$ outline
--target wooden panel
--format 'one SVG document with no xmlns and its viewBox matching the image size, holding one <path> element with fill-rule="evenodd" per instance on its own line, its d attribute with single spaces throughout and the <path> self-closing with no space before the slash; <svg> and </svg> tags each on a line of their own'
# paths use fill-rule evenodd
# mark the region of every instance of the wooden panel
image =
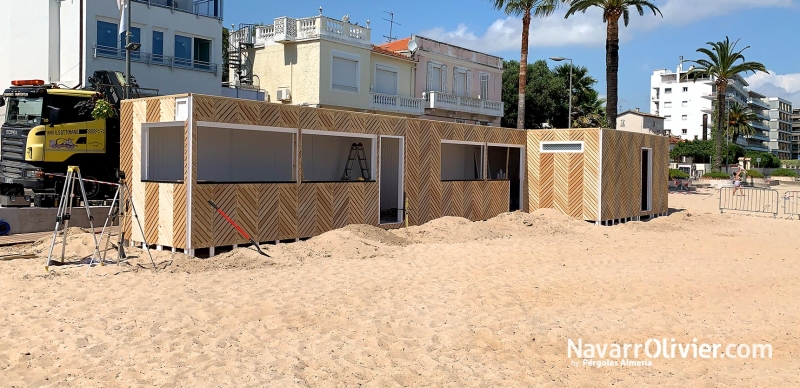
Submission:
<svg viewBox="0 0 800 388">
<path fill-rule="evenodd" d="M 575 129 L 573 130 L 556 130 L 532 131 L 528 134 L 527 163 L 527 210 L 531 211 L 541 208 L 555 208 L 574 218 L 595 221 L 598 217 L 598 170 L 600 154 L 599 141 L 599 129 Z M 584 153 L 541 153 L 539 149 L 542 141 L 584 141 Z"/>
<path fill-rule="evenodd" d="M 212 231 L 214 224 L 215 213 L 213 208 L 206 202 L 214 197 L 214 185 L 205 184 L 201 185 L 197 184 L 193 184 L 192 190 L 191 217 L 191 238 L 192 248 L 205 247 L 211 246 L 213 242 Z"/>
<path fill-rule="evenodd" d="M 148 182 L 144 184 L 145 188 L 145 195 L 144 220 L 143 225 L 145 232 L 146 242 L 149 244 L 157 244 L 159 233 L 159 184 Z M 141 208 L 136 209 L 141 211 Z"/>
<path fill-rule="evenodd" d="M 142 136 L 141 124 L 146 122 L 147 100 L 137 100 L 132 103 L 133 107 L 133 117 L 132 136 L 133 140 L 132 151 L 132 165 L 129 173 L 127 173 L 129 187 L 132 194 L 132 202 L 138 213 L 140 222 L 143 228 L 147 223 L 147 218 L 145 184 L 141 180 L 142 176 L 141 165 L 141 134 Z M 138 226 L 133 226 L 130 235 L 133 241 L 141 242 L 145 240 Z"/>
<path fill-rule="evenodd" d="M 166 244 L 178 248 L 186 248 L 187 218 L 187 189 L 185 184 L 174 185 L 173 194 L 173 227 L 172 244 Z"/>
<path fill-rule="evenodd" d="M 299 185 L 293 184 L 279 184 L 279 199 L 278 210 L 280 226 L 278 239 L 281 240 L 299 238 L 298 217 L 298 213 Z"/>
<path fill-rule="evenodd" d="M 488 219 L 509 211 L 510 193 L 510 181 L 489 181 L 484 186 L 487 192 L 486 207 L 484 219 Z"/>
<path fill-rule="evenodd" d="M 241 185 L 236 185 L 236 202 L 237 216 L 235 220 L 239 226 L 253 238 L 257 239 L 259 235 L 259 228 L 258 224 L 259 218 L 259 184 L 243 184 Z M 248 242 L 244 237 L 238 236 L 240 242 L 245 243 Z"/>
<path fill-rule="evenodd" d="M 133 103 L 130 101 L 122 101 L 120 109 L 120 169 L 127 173 L 131 173 L 132 160 L 133 132 Z M 121 218 L 120 222 L 121 230 L 125 235 L 128 239 L 131 232 L 132 221 L 131 217 L 127 216 Z"/>
</svg>

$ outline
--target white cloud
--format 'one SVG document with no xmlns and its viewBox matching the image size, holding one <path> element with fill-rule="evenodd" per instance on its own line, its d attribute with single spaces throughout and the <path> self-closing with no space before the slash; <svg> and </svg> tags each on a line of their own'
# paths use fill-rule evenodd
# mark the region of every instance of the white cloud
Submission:
<svg viewBox="0 0 800 388">
<path fill-rule="evenodd" d="M 750 0 L 703 0 L 702 6 L 698 6 L 697 0 L 668 0 L 655 3 L 664 15 L 663 19 L 659 16 L 654 16 L 646 9 L 645 17 L 640 17 L 633 11 L 629 28 L 620 28 L 620 40 L 625 41 L 633 38 L 637 30 L 649 30 L 665 24 L 672 25 L 681 25 L 746 9 L 759 8 L 792 7 L 795 0 L 761 0 L 757 2 Z M 591 46 L 602 47 L 605 41 L 606 30 L 601 11 L 595 8 L 591 9 L 585 13 L 578 13 L 567 19 L 563 18 L 567 10 L 563 8 L 550 17 L 544 18 L 533 18 L 531 22 L 529 47 Z M 459 24 L 457 28 L 449 31 L 441 27 L 436 27 L 420 33 L 420 35 L 480 51 L 494 53 L 519 50 L 522 27 L 521 18 L 511 16 L 504 19 L 497 19 L 482 33 L 476 32 L 464 24 Z"/>
<path fill-rule="evenodd" d="M 780 74 L 770 71 L 769 74 L 763 73 L 756 73 L 745 78 L 749 85 L 750 89 L 754 90 L 771 97 L 776 96 L 784 98 L 792 102 L 794 108 L 800 108 L 800 73 Z"/>
</svg>

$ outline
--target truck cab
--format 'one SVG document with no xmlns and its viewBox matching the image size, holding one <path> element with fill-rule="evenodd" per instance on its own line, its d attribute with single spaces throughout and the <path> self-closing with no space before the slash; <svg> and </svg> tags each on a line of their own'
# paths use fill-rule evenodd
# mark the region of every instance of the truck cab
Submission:
<svg viewBox="0 0 800 388">
<path fill-rule="evenodd" d="M 56 191 L 58 178 L 48 177 L 45 172 L 65 174 L 68 165 L 81 165 L 84 177 L 106 181 L 110 175 L 106 168 L 106 159 L 115 157 L 107 154 L 107 120 L 94 120 L 89 109 L 77 109 L 79 103 L 91 100 L 98 92 L 87 90 L 63 89 L 45 85 L 41 80 L 13 81 L 11 88 L 5 90 L 3 94 L 4 101 L 0 103 L 6 111 L 5 121 L 0 130 L 0 175 L 5 183 L 18 183 L 37 192 Z M 86 183 L 87 197 L 95 198 L 101 189 L 98 185 Z"/>
</svg>

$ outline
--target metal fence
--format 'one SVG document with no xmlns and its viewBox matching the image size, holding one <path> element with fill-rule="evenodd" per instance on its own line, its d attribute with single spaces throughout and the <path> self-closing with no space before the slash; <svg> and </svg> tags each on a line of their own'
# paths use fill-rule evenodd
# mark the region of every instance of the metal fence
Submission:
<svg viewBox="0 0 800 388">
<path fill-rule="evenodd" d="M 779 195 L 778 191 L 773 189 L 759 188 L 741 187 L 737 190 L 733 187 L 722 187 L 719 193 L 719 208 L 721 213 L 727 210 L 773 214 L 773 217 L 777 217 L 779 212 Z"/>
<path fill-rule="evenodd" d="M 794 217 L 793 216 L 797 215 L 800 219 L 800 191 L 786 191 L 782 197 L 783 201 L 783 211 L 785 215 Z"/>
</svg>

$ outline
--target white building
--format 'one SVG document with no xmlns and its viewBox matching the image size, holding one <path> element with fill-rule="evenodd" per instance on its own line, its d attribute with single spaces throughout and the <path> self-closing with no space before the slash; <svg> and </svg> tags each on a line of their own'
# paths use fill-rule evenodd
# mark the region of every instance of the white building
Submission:
<svg viewBox="0 0 800 388">
<path fill-rule="evenodd" d="M 765 100 L 769 105 L 769 145 L 770 151 L 781 159 L 787 160 L 792 158 L 792 106 L 791 102 L 782 98 L 774 97 Z"/>
<path fill-rule="evenodd" d="M 710 133 L 713 122 L 713 107 L 712 103 L 716 98 L 716 88 L 713 78 L 701 77 L 687 79 L 686 74 L 691 69 L 683 67 L 683 56 L 676 72 L 666 69 L 655 70 L 651 78 L 651 98 L 650 113 L 665 118 L 664 129 L 675 136 L 680 136 L 682 140 L 704 139 L 703 131 L 705 118 L 708 131 L 705 135 L 710 138 Z M 750 105 L 757 114 L 763 115 L 762 109 L 770 109 L 759 99 L 753 100 L 750 96 L 751 92 L 747 89 L 748 84 L 741 76 L 737 76 L 730 80 L 727 89 L 728 104 Z M 753 125 L 756 130 L 756 135 L 747 139 L 742 138 L 737 142 L 747 150 L 767 152 L 769 150 L 763 142 L 769 140 L 768 134 L 769 128 L 761 121 L 766 117 L 762 117 Z"/>
<path fill-rule="evenodd" d="M 0 8 L 0 90 L 9 86 L 12 79 L 40 79 L 70 87 L 85 86 L 95 70 L 125 70 L 124 36 L 117 34 L 120 15 L 116 0 L 1 0 Z M 222 18 L 223 0 L 131 0 L 132 40 L 142 44 L 139 53 L 133 53 L 131 72 L 141 87 L 158 89 L 161 95 L 191 92 L 215 95 L 221 94 L 222 50 Z"/>
</svg>

